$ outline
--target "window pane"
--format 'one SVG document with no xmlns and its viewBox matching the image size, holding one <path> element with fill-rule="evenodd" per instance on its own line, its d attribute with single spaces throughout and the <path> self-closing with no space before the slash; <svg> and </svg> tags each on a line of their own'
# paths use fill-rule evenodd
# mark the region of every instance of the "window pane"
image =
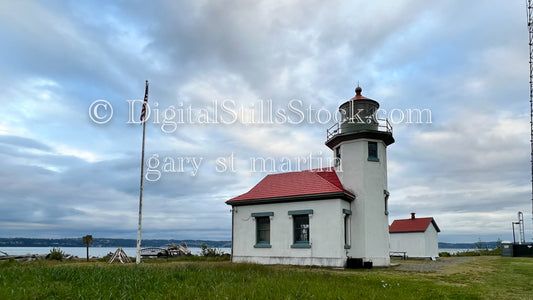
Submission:
<svg viewBox="0 0 533 300">
<path fill-rule="evenodd" d="M 378 159 L 378 152 L 377 143 L 375 142 L 368 142 L 368 155 L 369 159 Z"/>
<path fill-rule="evenodd" d="M 309 242 L 309 216 L 307 215 L 295 215 L 294 217 L 293 215 L 294 223 L 294 241 L 297 242 Z"/>
<path fill-rule="evenodd" d="M 336 167 L 340 165 L 341 155 L 340 146 L 336 148 L 335 149 L 335 159 L 334 166 Z"/>
<path fill-rule="evenodd" d="M 345 215 L 344 220 L 344 244 L 346 245 L 350 245 L 350 239 L 349 235 L 350 231 L 349 224 L 349 215 Z"/>
<path fill-rule="evenodd" d="M 257 233 L 257 243 L 270 243 L 270 218 L 268 217 L 257 217 L 256 219 Z"/>
</svg>

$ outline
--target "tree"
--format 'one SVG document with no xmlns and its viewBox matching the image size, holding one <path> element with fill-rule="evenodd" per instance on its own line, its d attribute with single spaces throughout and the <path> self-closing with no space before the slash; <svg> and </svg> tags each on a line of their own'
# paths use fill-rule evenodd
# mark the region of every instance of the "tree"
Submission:
<svg viewBox="0 0 533 300">
<path fill-rule="evenodd" d="M 481 250 L 483 248 L 483 244 L 480 238 L 478 238 L 478 242 L 475 243 L 476 249 Z"/>
</svg>

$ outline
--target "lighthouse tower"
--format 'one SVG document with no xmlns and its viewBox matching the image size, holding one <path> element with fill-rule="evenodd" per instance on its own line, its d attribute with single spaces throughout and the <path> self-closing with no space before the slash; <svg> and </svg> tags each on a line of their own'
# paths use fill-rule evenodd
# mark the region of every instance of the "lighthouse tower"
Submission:
<svg viewBox="0 0 533 300">
<path fill-rule="evenodd" d="M 341 122 L 328 129 L 326 145 L 333 150 L 335 161 L 335 170 L 344 188 L 353 193 L 356 198 L 351 204 L 351 210 L 353 214 L 350 219 L 350 235 L 351 246 L 347 251 L 348 257 L 361 258 L 365 261 L 371 261 L 374 266 L 390 266 L 389 249 L 388 211 L 387 164 L 387 146 L 394 143 L 392 128 L 387 120 L 378 120 L 376 115 L 380 104 L 376 101 L 362 96 L 362 90 L 359 86 L 355 89 L 356 95 L 338 107 L 342 117 Z"/>
</svg>

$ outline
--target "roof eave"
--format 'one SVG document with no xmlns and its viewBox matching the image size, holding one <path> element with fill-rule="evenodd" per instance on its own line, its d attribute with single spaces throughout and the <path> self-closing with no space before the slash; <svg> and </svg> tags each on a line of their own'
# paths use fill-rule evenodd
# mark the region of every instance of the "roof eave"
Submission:
<svg viewBox="0 0 533 300">
<path fill-rule="evenodd" d="M 351 202 L 351 201 L 355 200 L 355 196 L 347 192 L 334 192 L 330 193 L 313 194 L 303 195 L 287 196 L 281 197 L 263 198 L 257 199 L 235 200 L 229 200 L 224 203 L 234 206 L 251 205 L 256 204 L 279 203 L 287 202 L 306 201 L 324 200 L 337 198 Z"/>
<path fill-rule="evenodd" d="M 434 219 L 432 218 L 431 222 L 435 228 L 437 232 L 440 232 L 440 230 Z"/>
<path fill-rule="evenodd" d="M 350 132 L 342 133 L 334 135 L 325 142 L 325 145 L 332 149 L 333 149 L 342 142 L 357 139 L 363 139 L 361 138 L 381 140 L 388 146 L 395 142 L 391 132 L 380 131 L 376 130 L 360 130 L 362 131 Z"/>
<path fill-rule="evenodd" d="M 389 231 L 389 233 L 411 233 L 422 232 L 422 233 L 426 231 L 424 230 L 411 230 L 407 231 Z"/>
</svg>

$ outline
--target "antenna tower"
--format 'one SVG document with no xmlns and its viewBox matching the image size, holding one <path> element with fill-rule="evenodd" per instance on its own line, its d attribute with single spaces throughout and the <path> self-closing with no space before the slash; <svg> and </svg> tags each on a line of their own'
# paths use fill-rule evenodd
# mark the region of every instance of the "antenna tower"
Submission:
<svg viewBox="0 0 533 300">
<path fill-rule="evenodd" d="M 529 78 L 530 92 L 529 98 L 530 106 L 530 133 L 531 155 L 531 174 L 532 196 L 532 223 L 533 221 L 533 4 L 533 0 L 527 0 L 527 19 L 529 42 L 529 70 L 530 80 Z"/>
</svg>

